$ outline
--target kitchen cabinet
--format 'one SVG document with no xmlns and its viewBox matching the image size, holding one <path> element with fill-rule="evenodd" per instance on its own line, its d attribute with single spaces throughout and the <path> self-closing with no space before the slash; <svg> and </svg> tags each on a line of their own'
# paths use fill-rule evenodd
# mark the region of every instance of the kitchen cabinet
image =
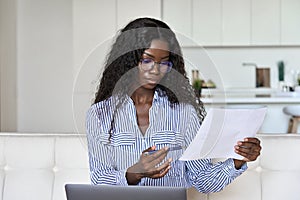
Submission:
<svg viewBox="0 0 300 200">
<path fill-rule="evenodd" d="M 220 45 L 222 42 L 222 15 L 221 17 L 222 9 L 222 1 L 220 0 L 209 0 L 211 1 L 203 0 L 193 0 L 192 3 L 193 4 L 192 9 L 192 14 L 193 12 L 192 19 L 193 17 L 192 24 L 192 32 L 193 38 L 198 45 L 203 45 L 207 46 L 214 45 Z"/>
<path fill-rule="evenodd" d="M 138 17 L 151 17 L 159 19 L 161 19 L 161 1 L 159 0 L 151 0 L 151 2 L 150 2 L 146 0 L 126 0 L 128 1 L 122 0 L 117 0 L 117 29 L 123 28 L 128 22 Z"/>
<path fill-rule="evenodd" d="M 281 3 L 281 44 L 284 45 L 300 45 L 300 1 L 298 0 L 282 0 Z"/>
<path fill-rule="evenodd" d="M 251 11 L 252 9 L 251 18 L 252 25 L 251 28 L 251 33 L 252 39 L 251 44 L 254 45 L 280 45 L 280 0 L 252 0 Z"/>
<path fill-rule="evenodd" d="M 220 0 L 212 0 L 208 1 L 204 0 L 189 0 L 185 1 L 179 0 L 163 0 L 163 20 L 167 22 L 174 30 L 180 33 L 179 39 L 181 43 L 181 45 L 186 46 L 200 45 L 209 46 L 232 45 L 250 45 L 250 0 L 228 0 L 224 1 Z M 182 33 L 185 37 L 182 37 Z"/>
<path fill-rule="evenodd" d="M 187 46 L 269 46 L 292 45 L 300 45 L 300 0 L 209 0 L 189 0 L 185 1 L 179 0 L 162 0 L 162 17 L 179 35 L 180 45 Z"/>
<path fill-rule="evenodd" d="M 222 44 L 225 45 L 250 45 L 250 31 L 251 33 L 250 24 L 250 7 L 251 3 L 250 0 L 227 0 L 225 1 L 221 1 L 223 2 L 222 15 L 223 21 L 222 40 Z"/>
<path fill-rule="evenodd" d="M 195 45 L 195 42 L 193 42 L 192 35 L 192 0 L 162 0 L 163 4 L 162 5 L 162 12 L 163 14 L 162 19 L 175 31 L 180 44 L 183 46 L 188 46 Z"/>
</svg>

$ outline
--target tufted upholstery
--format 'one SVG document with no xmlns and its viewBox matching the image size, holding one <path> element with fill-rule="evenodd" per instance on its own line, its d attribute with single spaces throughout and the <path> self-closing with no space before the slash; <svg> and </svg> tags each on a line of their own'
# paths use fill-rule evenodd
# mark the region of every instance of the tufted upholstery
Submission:
<svg viewBox="0 0 300 200">
<path fill-rule="evenodd" d="M 88 162 L 86 140 L 84 135 L 72 134 L 32 134 L 0 133 L 0 200 L 65 200 L 65 194 L 64 187 L 65 183 L 89 183 Z M 300 135 L 283 135 L 258 135 L 262 142 L 263 150 L 260 159 L 250 164 L 249 169 L 221 192 L 207 195 L 199 193 L 192 189 L 188 190 L 188 200 L 241 200 L 280 200 L 285 199 L 294 200 L 299 199 L 300 177 L 300 159 L 297 158 L 300 151 Z"/>
<path fill-rule="evenodd" d="M 2 133 L 0 137 L 0 193 L 3 200 L 61 200 L 65 198 L 64 184 L 68 182 L 74 182 L 89 183 L 88 164 L 86 145 L 85 138 L 76 134 L 72 135 L 50 134 L 6 134 Z"/>
<path fill-rule="evenodd" d="M 248 164 L 249 167 L 247 171 L 239 177 L 232 183 L 226 187 L 223 191 L 206 196 L 203 200 L 255 200 L 281 200 L 285 199 L 292 200 L 299 200 L 300 178 L 300 160 L 298 157 L 300 150 L 300 135 L 279 134 L 273 135 L 269 134 L 263 135 L 261 134 L 256 136 L 261 139 L 262 149 L 261 155 L 257 161 Z M 199 200 L 198 193 L 192 190 L 190 200 Z"/>
</svg>

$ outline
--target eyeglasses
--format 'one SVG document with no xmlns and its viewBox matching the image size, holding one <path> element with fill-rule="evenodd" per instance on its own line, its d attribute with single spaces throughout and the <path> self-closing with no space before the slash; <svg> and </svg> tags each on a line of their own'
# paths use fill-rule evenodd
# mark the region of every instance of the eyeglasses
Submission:
<svg viewBox="0 0 300 200">
<path fill-rule="evenodd" d="M 157 64 L 159 65 L 159 69 L 161 73 L 167 73 L 171 71 L 173 64 L 171 61 L 166 61 L 156 62 L 153 60 L 149 58 L 144 58 L 139 62 L 141 62 L 141 66 L 144 71 L 148 71 L 153 69 L 154 65 Z"/>
</svg>

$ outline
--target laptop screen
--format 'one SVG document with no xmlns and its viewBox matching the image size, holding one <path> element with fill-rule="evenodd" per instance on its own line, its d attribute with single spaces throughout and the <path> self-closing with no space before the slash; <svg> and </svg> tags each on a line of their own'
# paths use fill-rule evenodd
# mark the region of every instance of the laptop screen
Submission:
<svg viewBox="0 0 300 200">
<path fill-rule="evenodd" d="M 171 187 L 149 186 L 122 186 L 100 185 L 78 184 L 66 184 L 65 188 L 66 190 L 67 200 L 167 200 L 165 199 L 172 200 L 187 200 L 186 193 L 186 189 L 178 187 Z"/>
</svg>

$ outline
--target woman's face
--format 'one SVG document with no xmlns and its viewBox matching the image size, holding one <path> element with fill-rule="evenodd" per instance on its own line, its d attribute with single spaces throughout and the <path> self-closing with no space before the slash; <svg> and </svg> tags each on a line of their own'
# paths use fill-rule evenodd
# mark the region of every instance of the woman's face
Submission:
<svg viewBox="0 0 300 200">
<path fill-rule="evenodd" d="M 139 65 L 138 81 L 141 86 L 142 87 L 146 89 L 154 89 L 156 85 L 157 85 L 167 72 L 166 71 L 166 66 L 170 65 L 171 63 L 169 61 L 169 47 L 167 42 L 160 40 L 156 39 L 151 42 L 150 48 L 146 49 L 143 54 L 140 62 Z M 172 67 L 171 66 L 168 68 L 170 69 Z"/>
</svg>

